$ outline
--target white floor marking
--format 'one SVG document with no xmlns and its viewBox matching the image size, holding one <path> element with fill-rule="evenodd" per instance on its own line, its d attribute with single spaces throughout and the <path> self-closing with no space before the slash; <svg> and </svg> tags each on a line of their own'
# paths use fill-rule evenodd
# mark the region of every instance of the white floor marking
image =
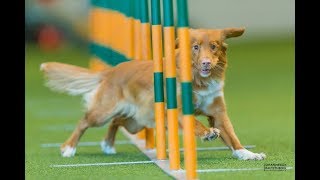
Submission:
<svg viewBox="0 0 320 180">
<path fill-rule="evenodd" d="M 230 169 L 226 168 L 228 169 L 209 169 L 197 170 L 198 173 L 216 172 L 225 172 L 240 171 L 247 171 L 260 170 L 264 170 L 264 168 L 228 168 Z M 286 167 L 286 170 L 288 170 L 292 169 L 292 167 Z"/>
<path fill-rule="evenodd" d="M 228 150 L 230 149 L 226 146 L 222 146 L 220 147 L 201 147 L 197 148 L 197 151 L 213 151 L 224 150 Z M 100 146 L 100 142 L 79 142 L 78 146 Z M 47 143 L 45 144 L 41 144 L 41 147 L 45 148 L 58 147 L 59 147 L 63 144 L 61 143 Z M 124 140 L 116 140 L 115 143 L 117 145 L 134 144 L 130 141 Z M 243 146 L 247 149 L 251 149 L 257 147 L 254 145 L 246 145 L 248 146 Z M 185 150 L 182 148 L 180 148 L 181 153 L 183 151 Z M 167 150 L 168 152 L 168 149 Z"/>
<path fill-rule="evenodd" d="M 59 124 L 61 125 L 52 125 L 43 127 L 42 130 L 50 130 L 54 131 L 61 130 L 74 130 L 76 126 L 76 124 L 61 124 L 63 125 Z"/>
<path fill-rule="evenodd" d="M 126 129 L 121 128 L 122 133 L 130 139 L 132 143 L 136 145 L 146 156 L 158 166 L 167 174 L 173 177 L 178 180 L 182 180 L 186 179 L 185 169 L 184 171 L 183 169 L 177 170 L 170 170 L 169 165 L 169 160 L 157 160 L 156 157 L 156 150 L 154 149 L 145 149 L 145 141 L 137 138 L 136 136 L 129 133 L 125 130 Z M 264 168 L 228 168 L 226 169 L 207 169 L 197 170 L 198 173 L 221 172 L 242 171 L 260 170 L 264 170 Z M 213 150 L 226 150 L 230 148 L 226 147 L 210 147 L 208 148 L 197 148 L 198 151 Z M 243 146 L 248 149 L 256 147 L 255 145 L 246 145 L 248 146 Z M 287 170 L 293 168 L 291 167 L 286 167 Z M 183 148 L 179 150 L 183 152 Z"/>
<path fill-rule="evenodd" d="M 198 151 L 214 151 L 225 150 L 229 150 L 229 147 L 225 146 L 220 146 L 222 147 L 200 147 L 195 149 Z M 254 145 L 248 145 L 243 147 L 247 148 L 245 149 L 251 149 L 257 147 Z M 180 148 L 181 153 L 183 151 L 185 150 L 182 148 Z M 168 152 L 168 149 L 167 150 Z"/>
<path fill-rule="evenodd" d="M 121 162 L 105 163 L 96 163 L 80 164 L 71 164 L 55 165 L 50 165 L 50 167 L 73 167 L 90 166 L 102 166 L 119 165 L 125 165 L 136 164 L 140 164 L 155 163 L 152 161 L 137 161 L 133 162 Z"/>
<path fill-rule="evenodd" d="M 157 160 L 156 157 L 156 150 L 154 149 L 145 149 L 145 141 L 137 138 L 136 136 L 131 134 L 124 129 L 125 128 L 120 128 L 121 132 L 130 139 L 132 143 L 136 145 L 140 151 L 141 151 L 153 162 L 158 166 L 167 174 L 173 177 L 178 180 L 186 179 L 185 178 L 185 172 L 181 170 L 174 171 L 170 170 L 169 164 L 169 160 Z"/>
<path fill-rule="evenodd" d="M 79 142 L 77 146 L 100 146 L 100 142 Z M 45 148 L 58 147 L 59 147 L 63 144 L 61 143 L 49 143 L 45 144 L 41 144 L 41 147 Z M 132 144 L 132 142 L 131 141 L 123 140 L 117 140 L 119 141 L 115 141 L 116 146 L 117 145 Z"/>
<path fill-rule="evenodd" d="M 156 160 L 156 149 L 145 149 L 145 141 L 137 138 L 135 135 L 128 133 L 125 129 L 121 128 L 122 133 L 130 139 L 130 141 L 116 141 L 116 144 L 133 144 L 137 146 L 139 150 L 143 152 L 151 161 L 144 161 L 124 162 L 102 163 L 72 164 L 54 165 L 50 165 L 50 167 L 70 167 L 93 166 L 103 166 L 120 165 L 141 164 L 154 163 L 158 166 L 167 174 L 173 177 L 178 180 L 186 179 L 185 170 L 182 169 L 178 170 L 170 170 L 169 165 L 169 159 L 163 160 Z M 224 169 L 202 169 L 196 171 L 199 173 L 222 172 L 243 171 L 264 170 L 264 168 L 228 168 Z M 227 150 L 230 148 L 226 147 L 209 147 L 197 148 L 197 151 L 218 150 Z M 77 146 L 96 146 L 100 145 L 100 142 L 80 142 Z M 51 143 L 49 144 L 42 144 L 41 147 L 60 147 L 61 143 Z M 256 145 L 248 145 L 243 147 L 247 149 L 254 148 Z M 294 168 L 292 167 L 286 167 L 286 171 Z M 182 147 L 179 151 L 183 151 Z"/>
</svg>

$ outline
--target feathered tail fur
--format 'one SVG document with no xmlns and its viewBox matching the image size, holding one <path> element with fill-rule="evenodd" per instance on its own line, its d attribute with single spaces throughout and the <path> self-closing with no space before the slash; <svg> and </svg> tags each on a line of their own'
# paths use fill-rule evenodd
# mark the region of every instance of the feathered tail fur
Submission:
<svg viewBox="0 0 320 180">
<path fill-rule="evenodd" d="M 91 92 L 96 89 L 100 82 L 102 77 L 100 72 L 93 72 L 88 69 L 72 65 L 54 62 L 49 62 L 45 63 L 41 63 L 40 70 L 43 71 L 45 76 L 47 80 L 46 85 L 51 89 L 58 92 L 62 92 L 67 93 L 71 95 L 85 95 Z"/>
</svg>

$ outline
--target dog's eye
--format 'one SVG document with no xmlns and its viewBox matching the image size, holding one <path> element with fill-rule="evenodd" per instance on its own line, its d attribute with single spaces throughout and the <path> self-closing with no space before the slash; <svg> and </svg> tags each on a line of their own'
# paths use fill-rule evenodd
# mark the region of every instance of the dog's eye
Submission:
<svg viewBox="0 0 320 180">
<path fill-rule="evenodd" d="M 193 49 L 197 51 L 198 49 L 199 51 L 199 45 L 195 45 L 194 44 Z"/>
<path fill-rule="evenodd" d="M 213 51 L 216 47 L 214 44 L 211 44 L 210 46 Z"/>
</svg>

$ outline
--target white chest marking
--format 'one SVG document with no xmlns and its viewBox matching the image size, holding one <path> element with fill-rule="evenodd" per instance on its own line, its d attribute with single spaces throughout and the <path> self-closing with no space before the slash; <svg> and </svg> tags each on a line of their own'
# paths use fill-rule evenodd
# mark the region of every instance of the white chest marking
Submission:
<svg viewBox="0 0 320 180">
<path fill-rule="evenodd" d="M 200 109 L 204 112 L 207 112 L 207 109 L 208 105 L 212 104 L 215 98 L 221 96 L 223 96 L 223 89 L 224 83 L 223 81 L 219 81 L 213 80 L 208 84 L 208 88 L 205 90 L 194 91 L 196 97 L 195 108 L 196 109 Z"/>
</svg>

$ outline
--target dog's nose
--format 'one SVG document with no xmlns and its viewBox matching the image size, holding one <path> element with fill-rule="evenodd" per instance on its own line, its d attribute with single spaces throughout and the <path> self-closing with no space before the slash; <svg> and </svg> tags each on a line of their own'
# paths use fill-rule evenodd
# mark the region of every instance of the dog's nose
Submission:
<svg viewBox="0 0 320 180">
<path fill-rule="evenodd" d="M 202 65 L 205 66 L 209 66 L 211 63 L 212 62 L 208 59 L 203 59 L 202 61 Z"/>
</svg>

